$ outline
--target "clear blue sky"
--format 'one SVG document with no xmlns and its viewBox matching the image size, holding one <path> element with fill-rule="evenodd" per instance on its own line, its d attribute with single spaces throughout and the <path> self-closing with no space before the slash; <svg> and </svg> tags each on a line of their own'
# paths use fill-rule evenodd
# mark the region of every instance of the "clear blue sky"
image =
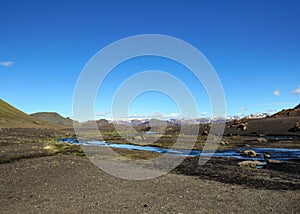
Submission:
<svg viewBox="0 0 300 214">
<path fill-rule="evenodd" d="M 78 77 L 86 62 L 103 47 L 122 38 L 139 34 L 164 34 L 179 38 L 197 47 L 210 61 L 218 74 L 223 85 L 226 98 L 228 115 L 245 114 L 290 108 L 299 103 L 300 91 L 300 1 L 284 0 L 218 1 L 158 1 L 154 0 L 148 1 L 63 1 L 1 0 L 0 6 L 0 94 L 2 99 L 28 113 L 43 111 L 55 111 L 65 116 L 72 116 L 72 105 L 73 91 Z M 172 114 L 177 111 L 175 104 L 167 97 L 153 93 L 149 93 L 136 99 L 130 110 L 130 114 L 148 114 L 156 110 Z M 100 116 L 109 110 L 109 104 L 113 91 L 122 80 L 116 71 L 103 86 L 103 97 L 99 96 L 96 103 L 96 110 Z M 170 70 L 168 64 L 159 59 L 138 59 L 123 66 L 128 71 L 127 76 L 142 69 L 152 68 Z M 200 108 L 201 112 L 210 112 L 209 104 L 203 104 Z M 188 74 L 180 78 L 190 81 Z M 198 103 L 207 103 L 205 96 Z M 206 95 L 200 85 L 199 91 Z M 191 82 L 192 90 L 197 90 Z M 171 69 L 180 69 L 180 66 L 176 66 Z"/>
</svg>

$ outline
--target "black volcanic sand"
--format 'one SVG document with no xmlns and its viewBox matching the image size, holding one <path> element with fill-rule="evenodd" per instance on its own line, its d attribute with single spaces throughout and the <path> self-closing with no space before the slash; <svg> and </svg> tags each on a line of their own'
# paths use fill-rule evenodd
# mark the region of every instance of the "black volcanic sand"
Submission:
<svg viewBox="0 0 300 214">
<path fill-rule="evenodd" d="M 120 179 L 109 175 L 99 169 L 86 158 L 75 155 L 80 148 L 73 148 L 55 152 L 43 149 L 55 139 L 62 137 L 69 137 L 73 135 L 72 130 L 15 129 L 0 129 L 0 206 L 1 213 L 121 213 L 254 213 L 264 213 L 268 212 L 283 213 L 300 213 L 299 201 L 300 185 L 300 163 L 291 163 L 269 164 L 263 169 L 245 169 L 238 166 L 238 160 L 229 158 L 212 158 L 204 166 L 198 166 L 198 158 L 186 158 L 182 164 L 169 173 L 157 178 L 144 181 L 133 181 Z M 137 151 L 131 151 L 119 149 L 119 153 L 127 157 L 140 158 L 150 158 L 158 155 L 149 152 Z M 240 144 L 251 144 L 250 140 L 243 143 L 239 136 Z M 227 137 L 233 144 L 235 140 L 231 137 Z M 294 141 L 291 145 L 298 144 Z M 283 143 L 273 142 L 280 145 Z"/>
<path fill-rule="evenodd" d="M 24 128 L 2 128 L 0 131 L 0 146 L 1 150 L 0 157 L 0 164 L 7 163 L 15 161 L 26 158 L 34 158 L 52 155 L 56 154 L 55 153 L 44 149 L 50 142 L 54 141 L 58 138 L 63 137 L 73 137 L 73 130 L 69 129 L 46 129 Z"/>
<path fill-rule="evenodd" d="M 250 119 L 241 120 L 241 122 L 246 123 L 247 123 L 247 127 L 246 131 L 243 131 L 239 130 L 232 126 L 232 122 L 229 122 L 226 126 L 225 135 L 242 135 L 246 136 L 253 135 L 257 135 L 261 134 L 268 135 L 296 135 L 300 136 L 300 131 L 296 132 L 292 132 L 291 129 L 293 129 L 296 123 L 296 122 L 300 121 L 300 116 L 296 116 L 292 117 L 284 117 L 272 118 L 254 119 L 248 120 Z"/>
</svg>

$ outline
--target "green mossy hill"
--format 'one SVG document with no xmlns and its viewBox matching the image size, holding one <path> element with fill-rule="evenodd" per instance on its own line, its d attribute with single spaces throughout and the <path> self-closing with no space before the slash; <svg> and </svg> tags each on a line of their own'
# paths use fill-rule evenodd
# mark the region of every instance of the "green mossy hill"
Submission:
<svg viewBox="0 0 300 214">
<path fill-rule="evenodd" d="M 0 100 L 0 128 L 19 128 L 17 127 L 24 128 L 63 128 L 67 126 L 65 126 L 56 124 L 43 121 L 35 117 L 33 117 L 25 113 L 9 104 L 1 99 Z"/>
<path fill-rule="evenodd" d="M 67 118 L 62 117 L 62 116 L 55 112 L 40 112 L 29 115 L 41 121 L 54 124 L 66 126 L 73 126 L 73 120 L 67 117 Z"/>
<path fill-rule="evenodd" d="M 30 116 L 23 112 L 12 106 L 6 102 L 0 99 L 0 127 L 39 127 L 44 126 L 44 123 L 41 121 L 37 120 L 37 119 Z"/>
</svg>

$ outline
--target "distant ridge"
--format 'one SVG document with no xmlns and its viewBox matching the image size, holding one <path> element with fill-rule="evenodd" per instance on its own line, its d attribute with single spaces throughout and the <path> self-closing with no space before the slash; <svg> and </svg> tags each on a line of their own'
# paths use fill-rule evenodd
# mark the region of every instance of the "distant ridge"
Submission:
<svg viewBox="0 0 300 214">
<path fill-rule="evenodd" d="M 19 110 L 7 103 L 1 99 L 0 100 L 0 127 L 43 127 L 45 124 L 42 122 L 36 119 L 31 117 L 25 113 Z"/>
<path fill-rule="evenodd" d="M 16 128 L 20 127 L 21 128 L 63 128 L 67 126 L 65 126 L 59 125 L 46 122 L 40 120 L 25 113 L 9 104 L 1 99 L 0 100 L 0 128 Z"/>
<path fill-rule="evenodd" d="M 300 104 L 297 105 L 297 106 L 291 109 L 284 109 L 281 111 L 271 116 L 272 118 L 285 117 L 291 117 L 300 116 Z"/>
<path fill-rule="evenodd" d="M 67 118 L 62 117 L 62 116 L 55 112 L 40 112 L 29 115 L 41 121 L 49 123 L 61 125 L 66 126 L 73 126 L 73 120 L 67 117 Z"/>
</svg>

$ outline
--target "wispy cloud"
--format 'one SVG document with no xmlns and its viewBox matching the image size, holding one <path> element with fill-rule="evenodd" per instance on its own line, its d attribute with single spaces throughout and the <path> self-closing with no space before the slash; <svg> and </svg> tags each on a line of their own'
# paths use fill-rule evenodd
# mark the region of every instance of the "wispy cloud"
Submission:
<svg viewBox="0 0 300 214">
<path fill-rule="evenodd" d="M 299 87 L 292 92 L 294 94 L 300 94 L 300 86 L 297 86 Z"/>
<path fill-rule="evenodd" d="M 273 94 L 276 96 L 280 96 L 280 90 L 276 89 L 278 90 L 275 90 Z"/>
<path fill-rule="evenodd" d="M 6 67 L 8 67 L 14 64 L 14 62 L 10 61 L 0 61 L 0 65 Z"/>
<path fill-rule="evenodd" d="M 248 109 L 244 107 L 240 107 L 240 110 L 243 111 L 247 110 Z"/>
</svg>

